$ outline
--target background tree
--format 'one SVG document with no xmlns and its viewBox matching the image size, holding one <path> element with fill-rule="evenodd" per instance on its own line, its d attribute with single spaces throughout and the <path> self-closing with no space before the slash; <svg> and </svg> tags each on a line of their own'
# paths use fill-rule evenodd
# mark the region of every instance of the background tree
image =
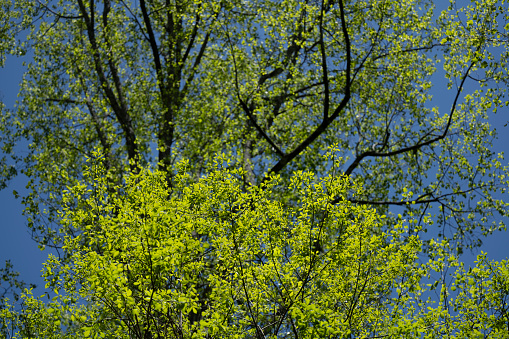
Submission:
<svg viewBox="0 0 509 339">
<path fill-rule="evenodd" d="M 506 169 L 489 147 L 496 133 L 488 124 L 488 115 L 507 103 L 503 99 L 507 81 L 507 14 L 502 3 L 492 0 L 457 8 L 453 2 L 449 10 L 436 15 L 432 1 L 377 1 L 361 2 L 293 1 L 207 2 L 182 0 L 161 2 L 59 2 L 55 8 L 52 4 L 22 2 L 26 12 L 40 18 L 23 46 L 32 48 L 34 56 L 23 81 L 18 109 L 2 119 L 6 152 L 21 137 L 31 142 L 27 156 L 12 155 L 30 179 L 31 194 L 23 198 L 34 238 L 42 244 L 59 248 L 62 241 L 55 220 L 63 189 L 82 179 L 84 160 L 96 147 L 102 150 L 112 184 L 120 182 L 133 163 L 155 164 L 169 172 L 177 159 L 189 159 L 196 178 L 203 174 L 203 168 L 217 152 L 229 153 L 246 170 L 245 184 L 259 185 L 266 173 L 280 174 L 285 179 L 293 170 L 310 169 L 325 176 L 331 164 L 324 162 L 319 151 L 336 142 L 340 145 L 344 173 L 365 186 L 366 192 L 351 202 L 372 205 L 391 216 L 387 223 L 394 223 L 390 207 L 416 202 L 405 210 L 416 222 L 415 229 L 427 229 L 433 221 L 434 234 L 454 240 L 458 249 L 478 243 L 479 236 L 506 226 L 494 222 L 507 214 L 507 204 L 494 197 L 507 188 Z M 448 82 L 449 107 L 431 107 L 431 83 Z M 468 81 L 480 85 L 474 92 L 463 92 Z"/>
</svg>

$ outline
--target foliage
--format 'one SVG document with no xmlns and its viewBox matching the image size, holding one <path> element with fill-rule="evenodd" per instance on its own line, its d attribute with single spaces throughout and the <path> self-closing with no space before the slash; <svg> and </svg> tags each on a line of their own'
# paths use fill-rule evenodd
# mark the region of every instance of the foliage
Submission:
<svg viewBox="0 0 509 339">
<path fill-rule="evenodd" d="M 509 17 L 505 0 L 475 0 L 468 4 L 452 2 L 448 8 L 438 12 L 432 0 L 375 0 L 357 1 L 279 0 L 65 1 L 0 0 L 0 56 L 32 53 L 15 108 L 2 107 L 0 127 L 3 157 L 0 161 L 0 188 L 19 171 L 29 178 L 25 214 L 34 239 L 62 254 L 45 264 L 48 287 L 56 288 L 56 299 L 45 302 L 26 293 L 19 313 L 11 303 L 2 310 L 2 319 L 20 330 L 20 335 L 47 337 L 101 335 L 114 337 L 146 335 L 199 336 L 208 331 L 212 336 L 261 336 L 261 330 L 274 336 L 326 336 L 327 331 L 340 331 L 335 336 L 397 335 L 402 336 L 474 336 L 485 330 L 494 336 L 506 319 L 504 276 L 507 263 L 490 263 L 481 256 L 477 270 L 465 272 L 459 266 L 452 286 L 443 279 L 448 266 L 457 267 L 455 255 L 482 242 L 482 236 L 507 227 L 509 171 L 502 155 L 491 151 L 497 132 L 489 123 L 490 116 L 507 105 Z M 427 281 L 441 291 L 437 307 L 425 298 Z M 431 259 L 423 267 L 415 257 L 425 252 Z M 450 287 L 458 288 L 455 304 L 448 293 Z M 86 158 L 95 159 L 92 173 L 87 168 Z M 16 150 L 26 140 L 29 152 Z M 334 144 L 334 156 L 322 156 Z M 479 301 L 467 310 L 468 298 Z"/>
<path fill-rule="evenodd" d="M 19 273 L 13 270 L 13 266 L 10 260 L 6 260 L 5 268 L 0 269 L 0 315 L 7 302 L 15 303 L 19 301 L 21 296 L 20 295 L 26 288 L 30 288 L 30 290 L 36 287 L 36 286 L 32 284 L 28 285 L 19 279 Z M 4 317 L 2 313 L 0 316 L 0 337 L 2 337 L 8 332 L 14 330 L 15 322 L 11 321 L 9 317 Z"/>
<path fill-rule="evenodd" d="M 28 176 L 30 193 L 24 199 L 29 226 L 40 244 L 59 248 L 64 240 L 59 235 L 58 212 L 62 206 L 62 191 L 83 179 L 84 158 L 97 148 L 101 149 L 112 187 L 131 171 L 130 163 L 152 164 L 171 174 L 170 165 L 187 158 L 196 179 L 200 177 L 216 153 L 229 154 L 233 165 L 244 168 L 246 185 L 263 183 L 264 173 L 279 174 L 287 184 L 294 170 L 313 170 L 317 176 L 326 176 L 331 164 L 324 160 L 322 151 L 333 144 L 339 144 L 343 172 L 364 187 L 363 193 L 349 201 L 373 206 L 397 224 L 395 209 L 404 206 L 403 216 L 416 221 L 411 230 L 432 230 L 432 234 L 453 241 L 456 251 L 479 244 L 480 235 L 506 228 L 501 218 L 508 215 L 507 202 L 499 198 L 507 189 L 507 169 L 502 156 L 490 150 L 497 131 L 489 125 L 489 116 L 507 104 L 508 13 L 504 0 L 473 1 L 468 5 L 453 3 L 440 13 L 429 0 L 311 1 L 292 0 L 222 1 L 205 2 L 198 0 L 120 2 L 90 0 L 42 2 L 19 0 L 5 4 L 8 15 L 31 29 L 26 41 L 17 45 L 34 53 L 23 81 L 18 108 L 6 110 L 1 125 L 6 153 L 12 155 L 18 169 Z M 29 140 L 29 152 L 16 152 L 13 145 L 22 140 Z M 440 107 L 432 100 L 433 86 L 449 87 L 440 91 Z M 5 158 L 5 181 L 15 174 Z"/>
<path fill-rule="evenodd" d="M 417 258 L 423 244 L 417 236 L 407 236 L 408 226 L 398 224 L 388 233 L 378 231 L 385 218 L 369 208 L 348 202 L 347 195 L 363 190 L 342 175 L 318 178 L 311 172 L 294 172 L 289 186 L 282 186 L 279 176 L 273 176 L 261 186 L 243 190 L 242 170 L 229 170 L 220 165 L 227 160 L 221 157 L 209 174 L 195 182 L 187 172 L 189 163 L 181 163 L 172 188 L 168 187 L 164 172 L 143 170 L 128 177 L 115 196 L 111 195 L 103 168 L 96 167 L 84 175 L 93 181 L 92 190 L 81 183 L 63 194 L 68 207 L 63 213 L 64 230 L 81 228 L 79 237 L 67 232 L 64 249 L 70 253 L 66 261 L 53 256 L 45 264 L 46 287 L 54 290 L 54 297 L 47 304 L 27 293 L 23 296 L 24 314 L 17 324 L 21 337 L 56 338 L 347 338 L 383 336 L 418 337 L 450 331 L 468 337 L 484 329 L 507 337 L 505 304 L 500 304 L 500 296 L 507 297 L 507 263 L 486 270 L 484 256 L 479 267 L 466 274 L 458 273 L 454 287 L 461 291 L 456 300 L 443 301 L 436 307 L 422 298 L 427 288 L 423 279 L 433 271 L 442 271 L 447 252 L 442 245 L 435 245 L 436 255 L 425 264 L 419 264 Z M 277 198 L 281 189 L 296 193 L 301 199 L 294 204 L 284 205 Z M 448 303 L 458 315 L 459 323 L 446 309 Z M 16 313 L 5 311 L 4 319 L 15 319 Z M 340 197 L 342 203 L 330 204 L 333 197 Z M 484 314 L 486 310 L 493 310 L 493 318 Z"/>
<path fill-rule="evenodd" d="M 0 269 L 0 299 L 5 299 L 8 295 L 12 294 L 11 296 L 14 300 L 18 300 L 19 296 L 17 293 L 18 290 L 23 290 L 28 286 L 18 279 L 20 273 L 13 271 L 13 265 L 10 260 L 6 260 L 5 264 L 5 268 Z M 32 285 L 29 287 L 33 288 L 36 287 Z"/>
</svg>

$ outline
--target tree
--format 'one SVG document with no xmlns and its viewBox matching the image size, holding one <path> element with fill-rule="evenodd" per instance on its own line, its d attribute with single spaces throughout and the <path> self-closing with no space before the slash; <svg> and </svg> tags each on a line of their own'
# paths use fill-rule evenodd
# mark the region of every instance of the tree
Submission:
<svg viewBox="0 0 509 339">
<path fill-rule="evenodd" d="M 265 173 L 278 174 L 286 181 L 294 170 L 312 170 L 321 177 L 327 174 L 330 164 L 323 161 L 323 150 L 336 142 L 340 147 L 344 173 L 365 186 L 364 194 L 350 201 L 373 206 L 396 223 L 390 208 L 406 205 L 405 215 L 416 221 L 415 230 L 429 229 L 454 242 L 457 249 L 477 244 L 480 236 L 506 227 L 496 222 L 507 215 L 507 203 L 496 197 L 507 189 L 507 169 L 490 149 L 497 132 L 489 126 L 488 115 L 503 107 L 507 78 L 507 13 L 502 3 L 492 0 L 458 8 L 453 2 L 447 11 L 437 14 L 431 1 L 275 1 L 159 1 L 134 3 L 103 1 L 44 3 L 21 0 L 15 3 L 24 13 L 11 9 L 25 27 L 31 16 L 40 19 L 18 51 L 30 48 L 34 56 L 21 87 L 21 100 L 16 110 L 3 113 L 4 148 L 30 180 L 31 193 L 23 199 L 35 240 L 59 249 L 63 240 L 58 234 L 58 216 L 63 190 L 81 180 L 85 157 L 98 147 L 105 155 L 105 165 L 114 186 L 130 171 L 128 163 L 156 164 L 170 173 L 171 165 L 180 159 L 189 159 L 196 179 L 216 153 L 231 154 L 234 166 L 244 167 L 246 185 L 263 183 Z M 431 107 L 431 86 L 445 82 L 449 88 L 445 107 Z M 28 155 L 19 155 L 11 146 L 23 138 L 30 142 Z M 4 159 L 5 171 L 14 170 Z"/>
<path fill-rule="evenodd" d="M 52 246 L 64 260 L 71 260 L 73 253 L 63 249 L 67 236 L 91 242 L 81 224 L 71 223 L 63 227 L 60 212 L 65 207 L 63 191 L 85 182 L 85 157 L 94 158 L 95 150 L 101 151 L 108 194 L 114 197 L 131 176 L 147 166 L 162 172 L 171 193 L 179 182 L 173 166 L 186 158 L 191 182 L 200 182 L 216 153 L 228 154 L 231 168 L 242 168 L 242 191 L 266 185 L 273 176 L 278 176 L 282 187 L 274 191 L 279 202 L 289 209 L 299 204 L 298 192 L 287 192 L 295 173 L 312 171 L 317 178 L 329 178 L 333 163 L 322 156 L 328 146 L 335 144 L 341 172 L 350 178 L 353 188 L 341 197 L 356 207 L 367 205 L 386 217 L 375 234 L 390 233 L 404 220 L 409 220 L 408 238 L 419 233 L 424 244 L 422 250 L 433 254 L 435 243 L 445 241 L 453 254 L 479 244 L 482 235 L 505 228 L 504 218 L 508 213 L 507 202 L 499 197 L 508 188 L 508 170 L 501 155 L 490 151 L 496 132 L 489 124 L 489 115 L 506 105 L 508 19 L 504 1 L 483 0 L 461 8 L 453 2 L 447 10 L 437 14 L 432 1 L 240 1 L 167 1 L 113 2 L 108 0 L 47 3 L 22 0 L 2 3 L 9 19 L 2 22 L 1 34 L 12 31 L 17 17 L 21 28 L 32 26 L 26 40 L 14 46 L 0 44 L 0 52 L 32 50 L 34 57 L 21 86 L 21 99 L 16 109 L 4 109 L 2 117 L 3 149 L 15 160 L 3 159 L 4 184 L 19 168 L 29 177 L 30 195 L 23 197 L 29 226 L 40 246 Z M 432 85 L 439 83 L 449 86 L 447 106 L 432 107 Z M 29 153 L 16 153 L 14 145 L 23 138 L 29 141 Z M 203 303 L 210 297 L 206 277 L 201 277 Z M 341 203 L 340 195 L 330 198 L 333 205 Z"/>
<path fill-rule="evenodd" d="M 210 173 L 197 181 L 188 173 L 188 162 L 180 163 L 170 189 L 164 172 L 143 169 L 127 177 L 125 183 L 113 195 L 103 166 L 97 164 L 83 175 L 93 181 L 92 190 L 82 183 L 64 193 L 65 208 L 62 219 L 65 230 L 81 227 L 81 235 L 66 234 L 64 249 L 68 254 L 65 260 L 52 256 L 45 265 L 46 288 L 54 290 L 55 296 L 49 303 L 25 293 L 22 314 L 5 310 L 2 317 L 15 329 L 13 336 L 44 338 L 349 338 L 394 337 L 416 338 L 440 336 L 446 334 L 469 338 L 486 332 L 493 338 L 507 338 L 508 315 L 505 300 L 509 295 L 507 262 L 490 264 L 481 255 L 479 268 L 467 273 L 459 269 L 452 285 L 442 282 L 438 305 L 427 299 L 431 284 L 426 285 L 426 278 L 450 265 L 458 265 L 457 259 L 448 257 L 447 244 L 433 244 L 432 259 L 422 265 L 417 261 L 423 243 L 417 235 L 408 236 L 408 225 L 398 224 L 388 233 L 378 231 L 385 218 L 366 206 L 350 203 L 347 197 L 363 190 L 332 169 L 329 177 L 317 178 L 312 172 L 299 172 L 292 175 L 290 186 L 281 187 L 280 176 L 272 176 L 260 186 L 252 186 L 246 191 L 243 184 L 244 171 L 225 169 L 222 165 L 228 158 L 218 158 Z M 293 204 L 281 204 L 279 198 L 282 187 L 301 198 Z M 203 279 L 208 281 L 208 298 L 203 298 Z M 338 197 L 340 202 L 332 205 L 331 197 Z M 450 296 L 459 287 L 457 299 Z"/>
</svg>

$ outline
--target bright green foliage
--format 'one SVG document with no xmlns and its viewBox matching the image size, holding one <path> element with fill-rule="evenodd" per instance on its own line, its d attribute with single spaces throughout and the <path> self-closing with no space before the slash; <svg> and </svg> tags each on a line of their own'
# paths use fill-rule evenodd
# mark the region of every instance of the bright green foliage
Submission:
<svg viewBox="0 0 509 339">
<path fill-rule="evenodd" d="M 94 335 L 116 337 L 166 332 L 201 335 L 205 329 L 217 337 L 275 335 L 298 332 L 305 337 L 326 337 L 326 331 L 342 331 L 335 337 L 389 335 L 400 336 L 441 335 L 461 322 L 445 297 L 428 311 L 422 297 L 422 277 L 438 289 L 441 285 L 431 270 L 445 275 L 449 254 L 480 244 L 481 236 L 505 228 L 508 206 L 509 169 L 503 155 L 491 151 L 496 132 L 489 122 L 491 115 L 507 106 L 509 19 L 506 0 L 481 0 L 454 3 L 440 13 L 431 0 L 304 1 L 300 0 L 162 1 L 60 0 L 56 1 L 0 0 L 6 21 L 0 22 L 0 55 L 27 49 L 34 53 L 20 89 L 20 101 L 16 108 L 1 108 L 2 149 L 16 164 L 2 157 L 0 186 L 20 170 L 29 178 L 28 193 L 23 199 L 29 228 L 41 247 L 49 245 L 61 251 L 63 257 L 50 259 L 45 268 L 49 286 L 61 292 L 51 304 L 26 296 L 24 313 L 5 308 L 3 315 L 28 335 L 33 332 L 40 337 Z M 503 320 L 505 306 L 489 300 L 470 316 L 476 319 L 491 309 Z M 25 42 L 16 43 L 15 22 L 30 30 Z M 421 250 L 433 258 L 427 268 L 417 265 L 415 257 Z M 215 154 L 227 154 L 228 170 L 216 169 Z M 332 144 L 340 163 L 322 154 Z M 27 140 L 29 152 L 16 152 L 16 143 Z M 86 157 L 99 162 L 87 173 Z M 438 106 L 431 96 L 439 94 L 446 103 Z M 186 161 L 186 168 L 174 173 L 175 164 Z M 505 296 L 505 289 L 494 291 L 493 298 Z M 449 90 L 433 91 L 434 84 Z"/>
<path fill-rule="evenodd" d="M 485 253 L 481 253 L 477 258 L 476 265 L 474 268 L 469 268 L 467 272 L 462 268 L 457 272 L 451 290 L 459 292 L 456 298 L 450 301 L 450 305 L 457 314 L 457 318 L 454 324 L 455 328 L 459 333 L 458 338 L 509 338 L 509 312 L 508 308 L 509 288 L 509 262 L 505 260 L 499 263 L 488 260 Z"/>
<path fill-rule="evenodd" d="M 379 336 L 414 338 L 436 338 L 450 332 L 452 338 L 473 338 L 480 331 L 489 332 L 492 338 L 507 338 L 507 306 L 504 301 L 509 296 L 507 263 L 488 263 L 483 255 L 477 267 L 466 273 L 458 270 L 450 290 L 459 290 L 455 299 L 449 296 L 445 284 L 438 284 L 442 289 L 438 304 L 426 299 L 429 289 L 424 282 L 436 273 L 458 265 L 454 258 L 447 259 L 447 244 L 432 244 L 432 259 L 420 265 L 417 258 L 423 244 L 418 237 L 405 235 L 409 228 L 398 223 L 390 233 L 379 232 L 386 219 L 371 209 L 348 202 L 347 195 L 363 190 L 341 174 L 318 178 L 311 172 L 295 172 L 288 186 L 283 186 L 277 176 L 270 177 L 262 186 L 243 190 L 242 170 L 226 170 L 227 158 L 218 158 L 213 170 L 196 182 L 188 175 L 188 162 L 179 163 L 173 189 L 168 187 L 164 172 L 143 170 L 128 177 L 113 195 L 100 164 L 84 174 L 91 186 L 77 185 L 63 195 L 67 206 L 62 215 L 63 228 L 66 232 L 64 250 L 68 252 L 65 261 L 52 255 L 45 264 L 44 275 L 53 298 L 49 303 L 33 297 L 29 291 L 24 295 L 21 314 L 5 308 L 2 314 L 3 322 L 14 327 L 14 337 L 61 338 L 364 338 Z M 300 196 L 299 201 L 286 205 L 277 200 L 281 189 Z M 342 202 L 333 205 L 329 202 L 337 196 Z"/>
</svg>

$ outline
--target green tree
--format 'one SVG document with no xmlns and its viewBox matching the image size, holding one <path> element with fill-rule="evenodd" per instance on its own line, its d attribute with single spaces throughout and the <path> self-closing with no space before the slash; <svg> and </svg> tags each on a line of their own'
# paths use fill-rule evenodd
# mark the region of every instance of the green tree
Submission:
<svg viewBox="0 0 509 339">
<path fill-rule="evenodd" d="M 270 192 L 286 212 L 303 203 L 299 191 L 289 190 L 295 177 L 311 172 L 317 180 L 334 177 L 332 167 L 351 179 L 346 192 L 328 198 L 333 206 L 348 202 L 352 208 L 375 208 L 378 215 L 386 215 L 382 222 L 371 223 L 369 235 L 391 243 L 383 234 L 391 234 L 408 219 L 407 241 L 419 233 L 423 242 L 422 250 L 434 256 L 436 242 L 453 253 L 480 244 L 481 236 L 504 228 L 509 204 L 499 197 L 508 190 L 508 170 L 501 155 L 490 150 L 497 131 L 489 125 L 489 115 L 506 105 L 509 18 L 504 0 L 480 0 L 463 7 L 452 1 L 448 9 L 438 14 L 432 1 L 353 1 L 247 0 L 219 1 L 180 0 L 125 2 L 87 0 L 49 2 L 19 0 L 0 2 L 6 20 L 0 22 L 0 36 L 9 38 L 0 44 L 0 53 L 23 53 L 30 49 L 34 56 L 21 85 L 20 101 L 15 109 L 3 109 L 1 124 L 3 150 L 13 158 L 2 159 L 3 186 L 19 169 L 29 177 L 29 194 L 23 198 L 28 224 L 40 246 L 51 246 L 57 250 L 63 263 L 75 261 L 81 245 L 100 240 L 100 236 L 59 213 L 66 208 L 78 213 L 90 213 L 77 201 L 70 205 L 63 194 L 70 186 L 93 190 L 97 186 L 85 175 L 86 157 L 93 159 L 100 151 L 104 181 L 99 188 L 113 200 L 130 187 L 128 181 L 150 168 L 166 181 L 170 200 L 183 198 L 177 185 L 182 185 L 174 165 L 187 159 L 187 185 L 203 182 L 216 154 L 228 154 L 229 169 L 240 169 L 239 191 L 249 195 L 278 177 L 280 183 Z M 203 258 L 203 275 L 195 277 L 199 304 L 213 302 L 212 279 L 220 273 L 219 251 Z M 432 106 L 433 84 L 448 85 L 446 106 Z M 212 235 L 196 233 L 196 246 L 211 246 Z M 343 160 L 336 164 L 322 154 L 331 145 L 337 145 L 335 157 Z M 14 30 L 31 28 L 27 38 L 17 43 Z M 119 219 L 119 211 L 106 200 L 108 218 Z M 14 146 L 21 140 L 29 140 L 28 152 L 18 153 Z M 90 306 L 99 319 L 103 309 L 90 301 Z M 47 306 L 28 297 L 35 310 Z M 394 240 L 398 251 L 404 251 L 406 243 Z M 97 243 L 92 254 L 101 255 L 102 244 Z M 198 311 L 195 322 L 199 323 L 204 315 Z M 250 326 L 259 335 L 254 319 Z M 149 320 L 139 326 L 150 328 Z M 339 236 L 333 229 L 328 236 Z"/>
<path fill-rule="evenodd" d="M 486 0 L 462 7 L 452 2 L 449 9 L 437 14 L 432 1 L 219 1 L 207 2 L 186 0 L 139 2 L 86 1 L 45 3 L 19 0 L 8 13 L 23 27 L 30 27 L 30 17 L 39 20 L 23 43 L 16 50 L 30 49 L 35 54 L 21 85 L 20 102 L 15 110 L 3 111 L 4 150 L 12 153 L 17 167 L 30 178 L 29 195 L 23 198 L 33 236 L 43 245 L 61 247 L 57 212 L 61 207 L 62 191 L 82 180 L 85 157 L 100 148 L 112 185 L 118 184 L 136 162 L 155 165 L 171 174 L 170 166 L 180 159 L 188 159 L 196 179 L 216 153 L 231 154 L 232 165 L 244 168 L 246 185 L 263 183 L 265 173 L 278 174 L 286 181 L 295 170 L 312 170 L 319 176 L 326 176 L 331 165 L 322 159 L 323 149 L 338 143 L 345 173 L 365 187 L 362 195 L 350 201 L 374 206 L 396 224 L 391 207 L 406 206 L 405 214 L 415 221 L 415 230 L 432 228 L 434 232 L 455 242 L 457 249 L 478 244 L 479 236 L 506 227 L 496 222 L 507 215 L 507 203 L 496 198 L 507 189 L 507 171 L 501 156 L 490 151 L 496 132 L 489 124 L 487 116 L 506 104 L 508 19 L 504 1 Z M 431 86 L 440 83 L 449 85 L 445 107 L 433 107 Z M 17 153 L 12 145 L 23 138 L 29 141 L 29 153 Z M 14 171 L 5 158 L 5 172 Z M 12 20 L 3 23 L 9 29 Z"/>
<path fill-rule="evenodd" d="M 78 184 L 63 194 L 65 207 L 61 219 L 65 229 L 81 228 L 80 236 L 66 234 L 63 248 L 68 254 L 65 260 L 52 256 L 45 265 L 46 288 L 54 290 L 54 297 L 49 301 L 24 293 L 21 314 L 5 308 L 2 317 L 12 330 L 8 336 L 32 338 L 359 338 L 381 337 L 430 338 L 447 334 L 459 338 L 469 338 L 488 333 L 491 338 L 507 338 L 507 331 L 508 263 L 490 263 L 481 255 L 479 267 L 467 273 L 459 269 L 452 285 L 439 283 L 440 297 L 436 304 L 426 298 L 429 291 L 438 287 L 425 282 L 435 272 L 443 273 L 446 267 L 458 265 L 457 260 L 448 256 L 447 243 L 432 243 L 431 259 L 422 265 L 417 261 L 423 244 L 417 235 L 408 235 L 408 225 L 396 224 L 390 232 L 378 232 L 386 217 L 365 206 L 351 203 L 348 198 L 353 192 L 361 194 L 363 189 L 333 170 L 330 176 L 318 178 L 311 171 L 292 174 L 289 186 L 283 186 L 280 176 L 271 176 L 260 186 L 252 186 L 246 190 L 243 181 L 244 171 L 223 168 L 229 158 L 219 158 L 208 174 L 197 181 L 189 173 L 188 162 L 180 163 L 170 189 L 164 172 L 143 170 L 126 177 L 126 182 L 113 195 L 103 165 L 92 167 L 83 174 L 92 185 Z M 301 197 L 293 204 L 282 204 L 279 198 L 281 188 Z M 460 292 L 455 299 L 449 295 L 458 288 Z M 339 199 L 339 203 L 331 204 L 332 197 Z M 205 289 L 201 286 L 204 279 L 209 283 Z"/>
</svg>

